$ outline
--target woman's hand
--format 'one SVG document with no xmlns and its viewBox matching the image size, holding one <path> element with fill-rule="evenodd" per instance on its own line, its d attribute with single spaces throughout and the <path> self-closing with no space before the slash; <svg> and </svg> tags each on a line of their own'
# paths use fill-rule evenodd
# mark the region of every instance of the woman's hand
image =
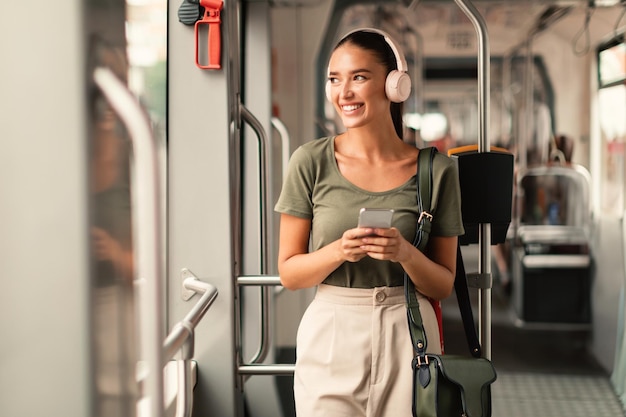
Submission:
<svg viewBox="0 0 626 417">
<path fill-rule="evenodd" d="M 374 233 L 360 239 L 362 243 L 360 248 L 366 255 L 379 260 L 388 260 L 394 262 L 402 262 L 406 260 L 410 257 L 410 251 L 407 249 L 407 245 L 411 246 L 402 235 L 396 227 L 385 229 L 368 229 Z M 358 230 L 365 230 L 363 229 L 355 229 Z"/>
<path fill-rule="evenodd" d="M 101 228 L 97 227 L 92 227 L 91 231 L 93 254 L 94 258 L 99 261 L 114 261 L 120 258 L 123 251 L 120 243 L 112 237 L 108 232 Z"/>
<path fill-rule="evenodd" d="M 340 248 L 343 260 L 350 262 L 356 262 L 368 255 L 367 251 L 363 249 L 364 242 L 364 238 L 374 235 L 376 230 L 382 230 L 384 229 L 361 228 L 355 228 L 344 231 L 339 243 Z"/>
</svg>

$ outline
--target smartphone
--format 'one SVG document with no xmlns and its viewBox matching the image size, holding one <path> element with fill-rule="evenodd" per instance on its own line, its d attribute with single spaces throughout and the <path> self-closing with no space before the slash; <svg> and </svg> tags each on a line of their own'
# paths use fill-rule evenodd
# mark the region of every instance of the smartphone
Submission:
<svg viewBox="0 0 626 417">
<path fill-rule="evenodd" d="M 381 209 L 365 208 L 361 208 L 359 214 L 358 227 L 379 228 L 390 228 L 392 224 L 392 220 L 394 212 L 394 209 Z"/>
</svg>

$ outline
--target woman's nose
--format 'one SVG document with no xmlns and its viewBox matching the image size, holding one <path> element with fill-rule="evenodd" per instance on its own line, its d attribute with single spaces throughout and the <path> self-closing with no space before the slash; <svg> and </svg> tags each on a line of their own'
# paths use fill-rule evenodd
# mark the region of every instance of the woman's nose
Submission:
<svg viewBox="0 0 626 417">
<path fill-rule="evenodd" d="M 340 92 L 340 97 L 349 97 L 352 95 L 352 91 L 351 84 L 350 82 L 344 82 L 342 86 Z"/>
</svg>

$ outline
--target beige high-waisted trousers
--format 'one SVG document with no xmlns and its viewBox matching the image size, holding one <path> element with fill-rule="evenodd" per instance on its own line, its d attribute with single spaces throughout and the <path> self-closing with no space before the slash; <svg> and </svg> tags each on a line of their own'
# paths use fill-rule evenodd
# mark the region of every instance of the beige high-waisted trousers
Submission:
<svg viewBox="0 0 626 417">
<path fill-rule="evenodd" d="M 297 417 L 412 417 L 412 369 L 413 349 L 408 328 L 404 291 L 404 287 L 385 287 L 370 289 L 355 289 L 321 284 L 318 289 L 315 297 L 303 316 L 298 331 L 294 391 Z M 418 298 L 428 341 L 428 353 L 440 353 L 439 331 L 434 311 L 429 301 L 418 292 Z"/>
</svg>

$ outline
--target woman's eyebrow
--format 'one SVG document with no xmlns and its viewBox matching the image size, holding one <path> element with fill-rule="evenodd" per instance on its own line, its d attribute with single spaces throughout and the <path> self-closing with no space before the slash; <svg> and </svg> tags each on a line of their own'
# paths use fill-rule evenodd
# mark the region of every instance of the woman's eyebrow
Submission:
<svg viewBox="0 0 626 417">
<path fill-rule="evenodd" d="M 372 71 L 368 69 L 362 68 L 361 69 L 357 69 L 350 71 L 350 74 L 365 73 L 372 73 Z M 338 74 L 340 72 L 336 71 L 329 71 L 328 76 L 333 76 Z"/>
</svg>

